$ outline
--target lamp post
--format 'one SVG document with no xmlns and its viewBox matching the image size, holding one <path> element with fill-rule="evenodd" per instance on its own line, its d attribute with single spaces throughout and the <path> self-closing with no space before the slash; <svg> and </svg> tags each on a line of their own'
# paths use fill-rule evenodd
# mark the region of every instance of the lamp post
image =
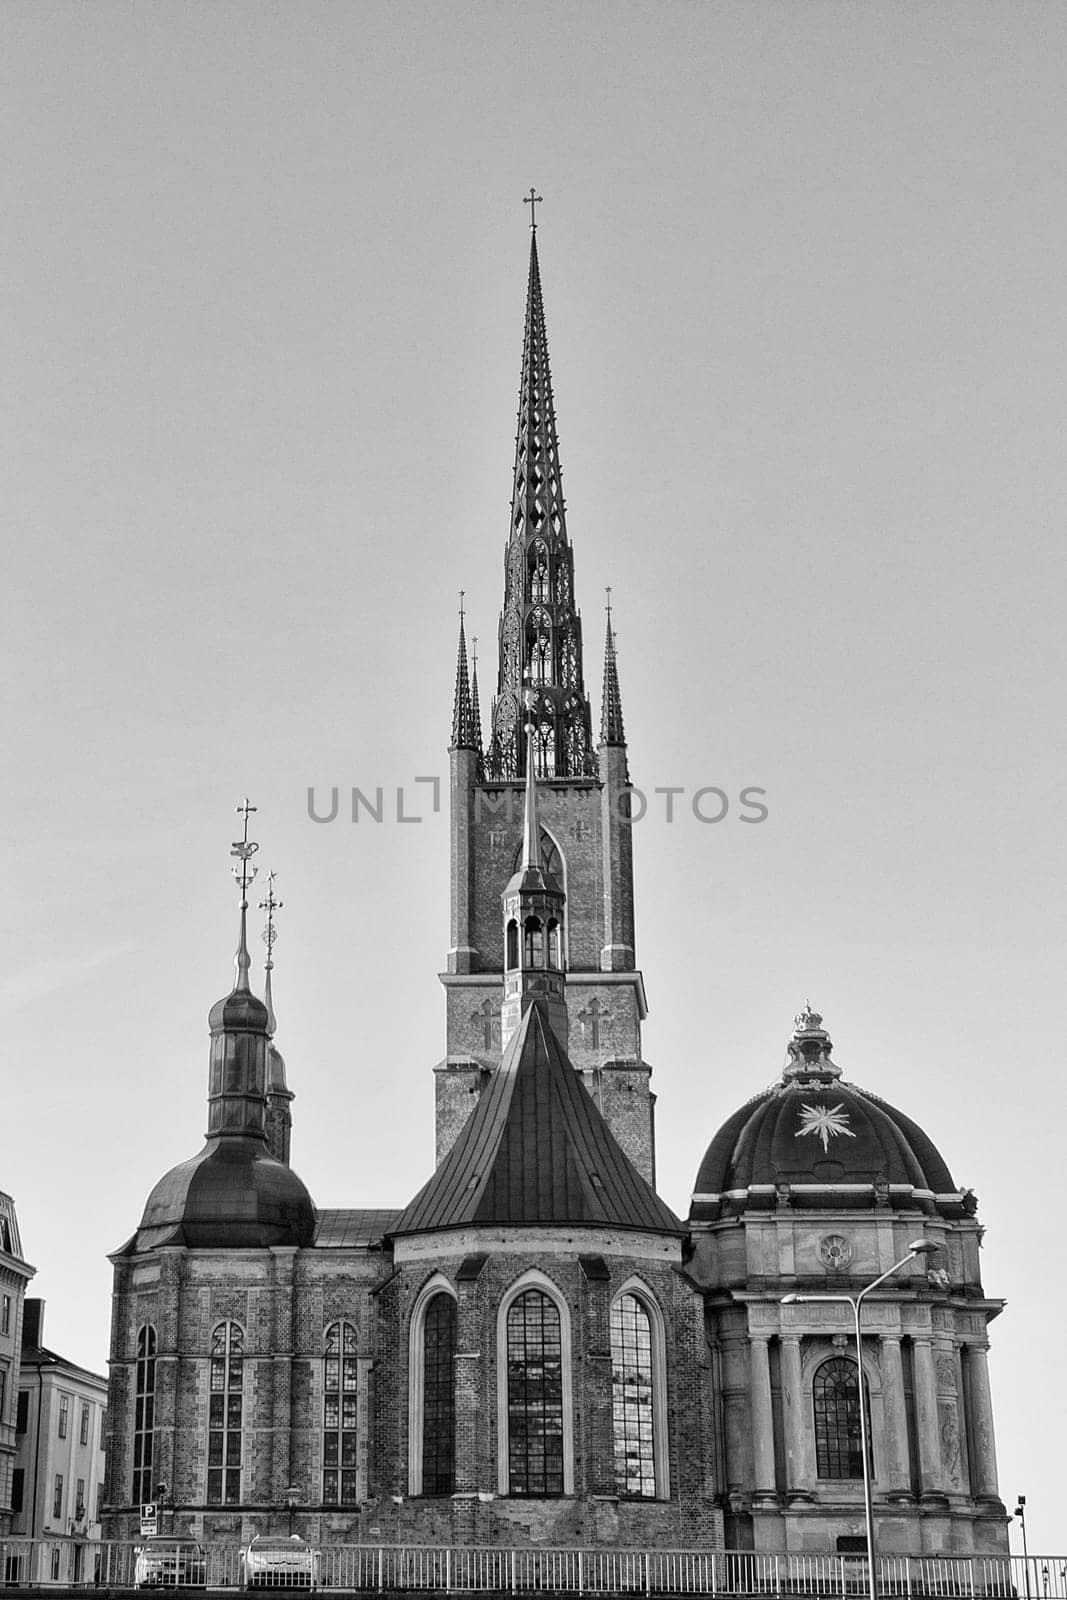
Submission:
<svg viewBox="0 0 1067 1600">
<path fill-rule="evenodd" d="M 941 1247 L 932 1241 L 918 1240 L 909 1245 L 907 1254 L 876 1278 L 855 1296 L 844 1294 L 812 1294 L 792 1293 L 782 1297 L 781 1305 L 813 1303 L 844 1303 L 852 1307 L 857 1363 L 863 1482 L 867 1553 L 869 1600 L 877 1600 L 876 1558 L 871 1475 L 866 1411 L 861 1319 L 862 1305 L 869 1294 L 916 1257 L 933 1253 Z"/>
<path fill-rule="evenodd" d="M 291 1539 L 293 1533 L 293 1527 L 294 1513 L 300 1498 L 299 1489 L 291 1483 L 285 1490 L 286 1503 L 288 1512 L 288 1535 Z"/>
<path fill-rule="evenodd" d="M 1021 1527 L 1023 1550 L 1025 1592 L 1028 1600 L 1031 1594 L 1029 1562 L 1027 1542 L 1025 1510 L 1026 1504 L 1026 1494 L 1019 1494 L 1017 1498 L 1017 1504 L 1014 1514 L 1020 1521 Z"/>
</svg>

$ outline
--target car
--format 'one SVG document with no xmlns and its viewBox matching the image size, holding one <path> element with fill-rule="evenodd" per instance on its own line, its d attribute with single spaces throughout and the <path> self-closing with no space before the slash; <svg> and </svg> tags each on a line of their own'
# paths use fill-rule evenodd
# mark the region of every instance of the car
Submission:
<svg viewBox="0 0 1067 1600">
<path fill-rule="evenodd" d="M 241 1584 L 242 1588 L 315 1589 L 319 1587 L 320 1569 L 320 1552 L 297 1534 L 286 1537 L 271 1535 L 256 1535 L 242 1553 Z"/>
<path fill-rule="evenodd" d="M 134 1583 L 137 1588 L 161 1586 L 204 1586 L 206 1582 L 206 1561 L 203 1549 L 194 1539 L 180 1536 L 156 1535 L 148 1538 L 143 1546 L 137 1550 L 134 1573 Z"/>
</svg>

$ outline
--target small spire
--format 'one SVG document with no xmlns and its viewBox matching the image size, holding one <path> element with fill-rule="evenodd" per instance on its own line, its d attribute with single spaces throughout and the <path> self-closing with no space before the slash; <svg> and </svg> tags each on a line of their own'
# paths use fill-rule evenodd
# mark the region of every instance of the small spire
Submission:
<svg viewBox="0 0 1067 1600">
<path fill-rule="evenodd" d="M 605 651 L 604 666 L 601 732 L 600 741 L 602 745 L 625 746 L 626 742 L 623 721 L 617 666 L 616 643 L 612 624 L 611 587 L 607 585 Z"/>
<path fill-rule="evenodd" d="M 268 1013 L 267 1037 L 273 1038 L 277 1028 L 277 1024 L 272 1001 L 273 950 L 277 937 L 277 930 L 274 924 L 274 913 L 283 908 L 283 903 L 274 894 L 275 871 L 271 870 L 267 875 L 267 894 L 265 899 L 259 903 L 259 909 L 267 912 L 267 923 L 261 936 L 266 947 L 264 1002 Z"/>
<path fill-rule="evenodd" d="M 525 725 L 526 743 L 526 775 L 523 856 L 520 870 L 525 874 L 530 871 L 543 872 L 540 843 L 540 828 L 537 813 L 537 803 L 535 773 L 533 705 L 535 697 L 532 688 L 527 688 L 524 695 L 527 717 Z"/>
<path fill-rule="evenodd" d="M 230 854 L 238 858 L 239 864 L 232 868 L 233 875 L 241 890 L 239 943 L 235 956 L 235 965 L 237 972 L 235 991 L 250 991 L 249 976 L 251 962 L 247 946 L 247 927 L 248 889 L 259 871 L 251 862 L 251 858 L 259 849 L 258 843 L 249 839 L 248 834 L 250 816 L 257 811 L 246 796 L 243 802 L 235 808 L 237 814 L 243 817 L 243 835 L 241 840 L 233 842 Z"/>
<path fill-rule="evenodd" d="M 471 710 L 474 739 L 480 753 L 482 749 L 482 727 L 480 711 L 478 679 L 478 658 L 477 651 L 478 641 L 477 636 L 472 636 L 471 692 Z"/>
<path fill-rule="evenodd" d="M 459 634 L 451 748 L 479 748 L 475 741 L 466 643 L 464 628 L 464 591 L 460 589 Z"/>
</svg>

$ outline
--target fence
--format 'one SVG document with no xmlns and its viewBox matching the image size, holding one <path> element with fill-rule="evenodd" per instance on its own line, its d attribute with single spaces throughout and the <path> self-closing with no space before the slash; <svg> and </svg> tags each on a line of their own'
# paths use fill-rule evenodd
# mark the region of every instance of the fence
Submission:
<svg viewBox="0 0 1067 1600">
<path fill-rule="evenodd" d="M 446 1594 L 656 1596 L 758 1597 L 762 1600 L 860 1600 L 868 1593 L 865 1557 L 673 1550 L 561 1549 L 358 1544 L 323 1546 L 319 1552 L 318 1585 L 336 1591 L 383 1593 L 416 1592 Z M 1067 1557 L 961 1557 L 885 1556 L 878 1560 L 878 1592 L 889 1600 L 1067 1600 Z M 133 1589 L 136 1545 L 116 1542 L 0 1539 L 0 1582 L 10 1590 Z M 209 1589 L 238 1588 L 241 1576 L 240 1547 L 232 1543 L 204 1546 L 206 1584 Z"/>
</svg>

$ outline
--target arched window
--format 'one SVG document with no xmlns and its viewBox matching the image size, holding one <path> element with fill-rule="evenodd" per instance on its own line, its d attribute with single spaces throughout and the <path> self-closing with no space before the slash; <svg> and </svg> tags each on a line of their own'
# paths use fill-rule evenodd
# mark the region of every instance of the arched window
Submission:
<svg viewBox="0 0 1067 1600">
<path fill-rule="evenodd" d="M 551 682 L 551 643 L 546 635 L 538 635 L 533 639 L 530 649 L 529 678 L 533 684 L 542 685 Z"/>
<path fill-rule="evenodd" d="M 549 570 L 546 547 L 541 541 L 536 541 L 531 548 L 529 560 L 530 582 L 530 600 L 536 603 L 549 601 Z"/>
<path fill-rule="evenodd" d="M 135 1505 L 147 1503 L 154 1498 L 153 1485 L 154 1404 L 156 1375 L 156 1333 L 150 1325 L 143 1325 L 138 1333 L 135 1375 L 135 1393 L 132 1500 Z"/>
<path fill-rule="evenodd" d="M 507 1493 L 519 1496 L 559 1496 L 565 1493 L 562 1329 L 559 1308 L 547 1294 L 533 1287 L 518 1295 L 506 1311 L 507 1402 Z"/>
<path fill-rule="evenodd" d="M 554 919 L 548 922 L 547 933 L 548 967 L 557 970 L 561 967 L 560 950 L 560 932 L 558 922 Z"/>
<path fill-rule="evenodd" d="M 207 1499 L 209 1504 L 239 1504 L 241 1496 L 243 1397 L 243 1331 L 236 1322 L 223 1322 L 214 1329 L 211 1345 L 208 1448 Z"/>
<path fill-rule="evenodd" d="M 663 1326 L 660 1311 L 643 1286 L 636 1282 L 625 1285 L 610 1308 L 610 1339 L 612 1366 L 615 1488 L 621 1497 L 669 1499 L 666 1381 Z"/>
<path fill-rule="evenodd" d="M 818 1478 L 837 1479 L 861 1479 L 863 1475 L 863 1460 L 857 1365 L 844 1357 L 834 1357 L 820 1364 L 813 1376 L 813 1398 Z M 869 1441 L 869 1395 L 866 1402 Z"/>
<path fill-rule="evenodd" d="M 323 1415 L 323 1503 L 349 1505 L 358 1503 L 357 1478 L 357 1390 L 358 1374 L 356 1332 L 350 1324 L 342 1321 L 327 1327 L 324 1340 Z"/>
<path fill-rule="evenodd" d="M 532 916 L 525 919 L 524 926 L 524 965 L 528 968 L 539 968 L 544 966 L 544 936 L 541 920 Z"/>
<path fill-rule="evenodd" d="M 519 966 L 518 945 L 518 931 L 517 924 L 513 918 L 507 925 L 506 958 L 506 970 L 514 970 Z"/>
<path fill-rule="evenodd" d="M 454 1374 L 456 1331 L 456 1306 L 451 1294 L 439 1291 L 427 1302 L 423 1324 L 423 1396 L 422 1493 L 427 1496 L 452 1494 L 455 1486 L 455 1429 Z"/>
</svg>

